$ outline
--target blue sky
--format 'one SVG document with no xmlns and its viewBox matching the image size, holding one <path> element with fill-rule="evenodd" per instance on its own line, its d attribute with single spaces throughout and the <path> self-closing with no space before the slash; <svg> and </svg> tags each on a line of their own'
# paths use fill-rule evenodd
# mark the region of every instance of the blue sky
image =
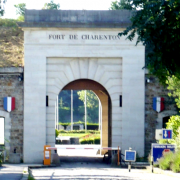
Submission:
<svg viewBox="0 0 180 180">
<path fill-rule="evenodd" d="M 59 3 L 60 5 L 60 9 L 65 10 L 108 10 L 110 6 L 112 1 L 115 1 L 113 0 L 54 0 L 55 3 Z M 21 3 L 26 3 L 26 8 L 29 9 L 42 9 L 45 3 L 50 2 L 50 0 L 7 0 L 7 2 L 5 8 L 5 13 L 4 18 L 17 18 L 15 6 L 13 5 Z"/>
</svg>

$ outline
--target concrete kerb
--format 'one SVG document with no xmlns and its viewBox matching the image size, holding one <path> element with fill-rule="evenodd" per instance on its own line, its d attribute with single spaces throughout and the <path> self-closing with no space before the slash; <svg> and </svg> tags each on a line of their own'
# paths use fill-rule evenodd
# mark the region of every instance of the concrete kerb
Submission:
<svg viewBox="0 0 180 180">
<path fill-rule="evenodd" d="M 27 178 L 29 176 L 33 178 L 34 178 L 33 173 L 32 175 L 32 170 L 30 169 L 44 168 L 57 167 L 56 165 L 30 165 L 29 167 L 28 165 L 27 171 L 28 169 L 28 173 Z M 28 179 L 23 179 L 23 178 L 20 180 L 26 180 Z"/>
<path fill-rule="evenodd" d="M 23 175 L 21 179 L 22 180 L 27 180 L 29 175 L 28 168 L 29 167 L 25 167 L 23 170 Z"/>
</svg>

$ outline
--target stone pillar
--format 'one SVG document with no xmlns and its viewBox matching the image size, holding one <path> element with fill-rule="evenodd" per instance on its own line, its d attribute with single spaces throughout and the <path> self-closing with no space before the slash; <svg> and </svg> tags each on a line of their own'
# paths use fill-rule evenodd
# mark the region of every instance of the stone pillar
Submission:
<svg viewBox="0 0 180 180">
<path fill-rule="evenodd" d="M 108 147 L 108 95 L 102 91 L 94 91 L 95 93 L 99 98 L 101 102 L 102 108 L 102 138 L 101 136 L 102 140 L 102 147 Z M 108 151 L 102 150 L 101 154 L 103 154 L 107 152 Z"/>
</svg>

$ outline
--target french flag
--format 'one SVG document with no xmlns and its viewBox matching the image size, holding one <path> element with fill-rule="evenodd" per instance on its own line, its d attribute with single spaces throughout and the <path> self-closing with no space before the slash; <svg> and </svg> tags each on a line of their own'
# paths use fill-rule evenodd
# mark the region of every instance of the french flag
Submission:
<svg viewBox="0 0 180 180">
<path fill-rule="evenodd" d="M 160 97 L 154 97 L 153 100 L 153 109 L 158 112 L 160 112 L 164 110 L 164 98 Z"/>
<path fill-rule="evenodd" d="M 4 106 L 4 109 L 9 112 L 13 111 L 15 108 L 15 97 L 4 97 L 3 101 L 4 99 L 4 104 L 3 102 Z"/>
</svg>

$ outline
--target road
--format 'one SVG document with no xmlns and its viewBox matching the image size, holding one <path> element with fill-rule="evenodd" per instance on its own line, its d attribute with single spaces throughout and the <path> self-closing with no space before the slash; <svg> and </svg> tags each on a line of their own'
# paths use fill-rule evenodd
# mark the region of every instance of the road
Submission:
<svg viewBox="0 0 180 180">
<path fill-rule="evenodd" d="M 106 164 L 98 163 L 62 163 L 61 167 L 41 169 L 34 169 L 33 168 L 32 173 L 36 180 L 43 180 L 47 179 L 49 180 L 66 179 L 64 180 L 71 179 L 84 179 L 82 180 L 89 179 L 98 179 L 96 180 L 105 179 L 110 179 L 131 180 L 179 180 L 180 178 L 170 176 L 161 174 L 153 174 L 148 171 L 149 170 L 132 169 L 129 173 L 127 169 L 113 168 Z"/>
</svg>

